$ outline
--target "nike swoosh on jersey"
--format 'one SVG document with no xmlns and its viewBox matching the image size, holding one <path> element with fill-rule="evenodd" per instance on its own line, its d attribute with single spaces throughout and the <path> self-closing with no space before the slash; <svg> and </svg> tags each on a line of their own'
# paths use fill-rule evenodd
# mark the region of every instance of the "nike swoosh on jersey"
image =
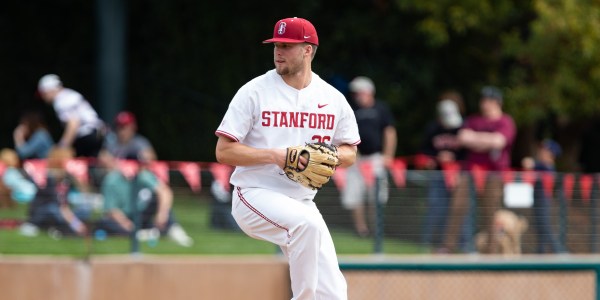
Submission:
<svg viewBox="0 0 600 300">
<path fill-rule="evenodd" d="M 318 107 L 319 109 L 324 107 L 328 105 L 329 104 L 318 104 Z"/>
</svg>

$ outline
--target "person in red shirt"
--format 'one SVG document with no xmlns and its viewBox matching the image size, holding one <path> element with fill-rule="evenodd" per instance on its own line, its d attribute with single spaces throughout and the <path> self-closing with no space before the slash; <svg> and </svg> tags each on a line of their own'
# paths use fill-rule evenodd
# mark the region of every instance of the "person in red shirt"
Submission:
<svg viewBox="0 0 600 300">
<path fill-rule="evenodd" d="M 481 231 L 487 231 L 492 229 L 493 222 L 492 217 L 495 211 L 500 208 L 503 190 L 502 181 L 499 171 L 510 169 L 512 148 L 516 134 L 516 128 L 513 118 L 502 110 L 503 98 L 502 92 L 498 88 L 491 86 L 485 86 L 481 91 L 479 106 L 480 112 L 467 118 L 458 133 L 458 143 L 468 151 L 462 167 L 464 172 L 454 193 L 448 223 L 447 234 L 444 244 L 446 251 L 452 252 L 456 250 L 459 232 L 466 213 L 468 212 L 471 186 L 470 179 L 470 171 L 475 168 L 479 168 L 488 171 L 483 192 L 477 195 L 478 218 Z M 485 252 L 490 254 L 494 248 L 492 241 Z"/>
</svg>

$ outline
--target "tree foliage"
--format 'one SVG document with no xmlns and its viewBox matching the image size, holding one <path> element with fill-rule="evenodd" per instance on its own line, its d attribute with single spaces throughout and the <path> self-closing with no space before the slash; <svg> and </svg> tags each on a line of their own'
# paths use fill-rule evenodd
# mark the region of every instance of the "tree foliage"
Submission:
<svg viewBox="0 0 600 300">
<path fill-rule="evenodd" d="M 600 112 L 600 1 L 570 0 L 558 1 L 536 0 L 533 5 L 537 17 L 529 24 L 530 34 L 524 38 L 515 32 L 508 32 L 503 35 L 504 54 L 515 60 L 506 79 L 510 90 L 509 94 L 514 103 L 510 106 L 514 113 L 522 120 L 543 118 L 547 114 L 552 113 L 564 118 L 590 117 Z"/>
</svg>

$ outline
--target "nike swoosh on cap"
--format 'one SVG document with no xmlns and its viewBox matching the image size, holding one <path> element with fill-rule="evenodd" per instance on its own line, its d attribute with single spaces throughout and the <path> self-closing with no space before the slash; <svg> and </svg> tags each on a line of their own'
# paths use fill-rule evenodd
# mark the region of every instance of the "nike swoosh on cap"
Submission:
<svg viewBox="0 0 600 300">
<path fill-rule="evenodd" d="M 311 37 L 312 36 L 304 36 L 304 39 L 307 39 Z"/>
</svg>

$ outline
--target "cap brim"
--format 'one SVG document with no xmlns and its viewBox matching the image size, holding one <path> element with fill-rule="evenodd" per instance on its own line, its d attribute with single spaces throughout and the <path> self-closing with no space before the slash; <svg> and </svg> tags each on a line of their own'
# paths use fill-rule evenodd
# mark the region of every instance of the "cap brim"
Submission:
<svg viewBox="0 0 600 300">
<path fill-rule="evenodd" d="M 271 38 L 273 39 L 269 39 L 262 42 L 265 43 L 274 43 L 278 42 L 285 43 L 300 43 L 309 42 L 302 40 L 291 39 L 285 38 Z"/>
</svg>

